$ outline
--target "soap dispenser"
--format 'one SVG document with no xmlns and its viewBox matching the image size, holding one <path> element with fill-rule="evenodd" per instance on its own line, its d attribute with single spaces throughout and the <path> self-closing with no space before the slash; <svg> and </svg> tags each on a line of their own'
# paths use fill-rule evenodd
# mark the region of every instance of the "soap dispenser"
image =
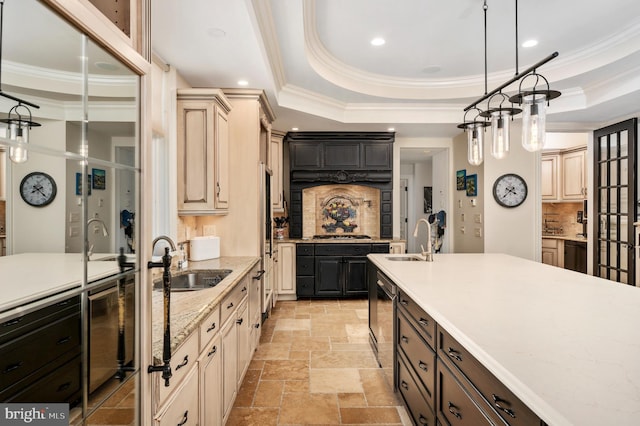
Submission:
<svg viewBox="0 0 640 426">
<path fill-rule="evenodd" d="M 186 269 L 188 265 L 188 261 L 186 253 L 184 246 L 184 243 L 181 243 L 179 247 L 179 261 L 178 263 L 179 269 Z"/>
</svg>

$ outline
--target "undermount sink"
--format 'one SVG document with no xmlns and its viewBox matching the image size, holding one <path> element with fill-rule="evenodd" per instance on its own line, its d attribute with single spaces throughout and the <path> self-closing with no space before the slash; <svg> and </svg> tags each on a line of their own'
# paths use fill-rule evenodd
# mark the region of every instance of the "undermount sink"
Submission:
<svg viewBox="0 0 640 426">
<path fill-rule="evenodd" d="M 392 261 L 425 261 L 422 259 L 417 257 L 409 256 L 401 256 L 397 257 L 388 257 L 385 259 Z"/>
<path fill-rule="evenodd" d="M 176 275 L 171 277 L 171 291 L 173 292 L 202 290 L 214 287 L 217 285 L 232 272 L 232 270 L 224 269 L 218 270 L 203 270 L 193 271 Z M 163 283 L 162 278 L 158 280 L 154 281 L 154 289 L 159 291 L 163 289 Z"/>
</svg>

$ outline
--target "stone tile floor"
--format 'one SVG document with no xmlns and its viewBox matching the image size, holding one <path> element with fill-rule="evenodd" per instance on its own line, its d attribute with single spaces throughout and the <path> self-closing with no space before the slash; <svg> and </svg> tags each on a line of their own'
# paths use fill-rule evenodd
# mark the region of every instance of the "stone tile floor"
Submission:
<svg viewBox="0 0 640 426">
<path fill-rule="evenodd" d="M 323 424 L 321 425 L 349 425 L 366 424 L 389 425 L 411 425 L 409 417 L 396 396 L 387 385 L 368 343 L 368 313 L 366 300 L 303 300 L 278 302 L 271 315 L 263 325 L 261 342 L 252 360 L 226 425 L 251 426 Z"/>
</svg>

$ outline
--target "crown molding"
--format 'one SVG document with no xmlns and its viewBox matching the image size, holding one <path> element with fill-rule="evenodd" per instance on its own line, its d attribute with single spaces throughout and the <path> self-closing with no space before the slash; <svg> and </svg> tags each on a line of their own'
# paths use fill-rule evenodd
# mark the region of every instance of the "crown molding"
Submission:
<svg viewBox="0 0 640 426">
<path fill-rule="evenodd" d="M 272 79 L 275 86 L 276 91 L 279 91 L 282 87 L 286 85 L 286 75 L 279 46 L 276 27 L 274 20 L 270 1 L 258 0 L 248 0 L 248 9 L 253 18 L 252 21 L 257 34 L 261 35 L 263 52 L 271 70 Z"/>
</svg>

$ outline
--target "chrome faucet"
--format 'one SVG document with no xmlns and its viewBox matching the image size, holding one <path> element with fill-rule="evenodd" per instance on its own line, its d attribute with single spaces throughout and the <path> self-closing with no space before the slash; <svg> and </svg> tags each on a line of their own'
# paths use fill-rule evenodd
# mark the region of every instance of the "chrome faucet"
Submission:
<svg viewBox="0 0 640 426">
<path fill-rule="evenodd" d="M 426 224 L 427 232 L 427 248 L 426 251 L 424 247 L 421 243 L 421 254 L 425 257 L 425 261 L 429 262 L 433 262 L 434 259 L 433 256 L 431 238 L 431 225 L 426 219 L 422 218 L 417 221 L 414 232 L 413 236 L 417 238 L 418 234 L 419 225 L 422 221 Z"/>
<path fill-rule="evenodd" d="M 170 246 L 171 250 L 171 252 L 176 252 L 177 250 L 176 246 L 174 242 L 170 237 L 163 235 L 162 235 L 155 238 L 152 243 L 152 254 L 155 249 L 156 244 L 161 240 L 163 240 L 167 242 Z"/>
<path fill-rule="evenodd" d="M 87 222 L 87 227 L 93 223 L 96 222 L 102 225 L 102 233 L 104 237 L 110 236 L 108 230 L 104 221 L 96 217 L 97 218 L 90 218 Z M 93 253 L 92 253 L 94 245 L 92 244 L 88 247 L 87 254 L 87 259 L 89 259 Z M 87 245 L 89 240 L 87 236 Z M 92 232 L 88 232 L 89 235 Z"/>
</svg>

